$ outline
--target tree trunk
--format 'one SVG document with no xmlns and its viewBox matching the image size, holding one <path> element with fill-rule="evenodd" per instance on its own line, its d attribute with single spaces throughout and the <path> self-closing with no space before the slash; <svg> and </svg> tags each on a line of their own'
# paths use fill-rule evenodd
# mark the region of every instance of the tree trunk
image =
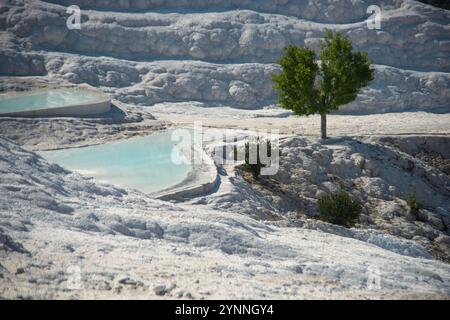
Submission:
<svg viewBox="0 0 450 320">
<path fill-rule="evenodd" d="M 327 121 L 326 117 L 326 113 L 321 113 L 321 137 L 322 139 L 326 139 L 327 138 L 326 129 Z"/>
</svg>

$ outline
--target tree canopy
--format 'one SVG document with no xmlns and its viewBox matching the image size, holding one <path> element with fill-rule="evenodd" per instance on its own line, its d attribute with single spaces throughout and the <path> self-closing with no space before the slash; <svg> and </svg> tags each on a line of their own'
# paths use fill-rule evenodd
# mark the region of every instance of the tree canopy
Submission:
<svg viewBox="0 0 450 320">
<path fill-rule="evenodd" d="M 353 52 L 352 43 L 348 37 L 342 36 L 338 33 L 334 34 L 328 30 L 325 34 L 325 40 L 321 43 L 322 49 L 319 62 L 317 62 L 315 52 L 309 48 L 290 45 L 285 48 L 284 55 L 279 61 L 282 71 L 278 74 L 273 75 L 274 89 L 278 91 L 279 97 L 279 103 L 282 108 L 293 110 L 296 115 L 309 115 L 318 113 L 323 115 L 339 109 L 340 106 L 353 101 L 361 88 L 367 85 L 373 78 L 373 70 L 370 66 L 371 62 L 366 53 L 362 52 Z"/>
</svg>

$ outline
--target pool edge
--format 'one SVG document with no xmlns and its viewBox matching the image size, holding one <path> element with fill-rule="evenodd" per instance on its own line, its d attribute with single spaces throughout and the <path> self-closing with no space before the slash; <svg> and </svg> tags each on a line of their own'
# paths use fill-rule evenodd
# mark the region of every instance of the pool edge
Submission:
<svg viewBox="0 0 450 320">
<path fill-rule="evenodd" d="M 196 154 L 197 159 L 203 159 L 202 164 L 194 164 L 187 177 L 183 180 L 175 185 L 165 189 L 148 194 L 149 196 L 166 201 L 184 201 L 190 198 L 206 194 L 214 189 L 220 181 L 216 166 L 213 159 L 207 155 L 203 149 L 193 147 L 192 149 Z"/>
<path fill-rule="evenodd" d="M 43 107 L 38 109 L 0 113 L 0 117 L 24 117 L 29 118 L 52 117 L 80 117 L 92 115 L 98 115 L 106 113 L 111 110 L 111 98 L 102 91 L 85 84 L 81 85 L 75 86 L 62 86 L 58 88 L 53 86 L 39 90 L 48 90 L 55 89 L 55 90 L 67 88 L 68 89 L 73 89 L 77 90 L 82 89 L 91 91 L 98 95 L 100 99 L 94 102 L 68 105 L 54 108 L 47 108 Z M 10 94 L 19 94 L 16 92 L 10 92 Z"/>
</svg>

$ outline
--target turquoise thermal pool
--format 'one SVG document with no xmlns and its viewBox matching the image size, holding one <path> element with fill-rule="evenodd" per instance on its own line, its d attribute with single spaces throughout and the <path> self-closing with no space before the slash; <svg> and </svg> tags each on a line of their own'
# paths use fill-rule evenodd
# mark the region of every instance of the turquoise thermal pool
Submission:
<svg viewBox="0 0 450 320">
<path fill-rule="evenodd" d="M 0 115 L 37 116 L 79 115 L 101 113 L 109 111 L 110 105 L 110 101 L 108 97 L 100 91 L 96 91 L 83 88 L 64 88 L 62 89 L 42 89 L 25 92 L 19 92 L 3 94 L 0 95 Z"/>
<path fill-rule="evenodd" d="M 56 163 L 65 168 L 92 177 L 98 182 L 109 183 L 121 187 L 137 189 L 146 193 L 156 192 L 173 186 L 183 181 L 191 170 L 191 165 L 176 146 L 176 142 L 171 141 L 171 132 L 165 132 L 143 137 L 139 137 L 98 145 L 86 147 L 40 152 L 40 155 L 49 161 Z"/>
</svg>

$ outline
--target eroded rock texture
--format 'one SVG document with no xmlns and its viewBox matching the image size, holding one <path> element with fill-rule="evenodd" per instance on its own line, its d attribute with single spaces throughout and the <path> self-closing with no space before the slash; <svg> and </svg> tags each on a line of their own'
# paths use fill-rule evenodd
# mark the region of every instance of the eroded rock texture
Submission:
<svg viewBox="0 0 450 320">
<path fill-rule="evenodd" d="M 173 0 L 159 1 L 148 0 L 138 1 L 29 1 L 9 0 L 0 8 L 0 75 L 11 76 L 51 76 L 75 83 L 87 83 L 100 87 L 122 102 L 144 105 L 152 105 L 159 102 L 198 101 L 252 109 L 276 103 L 276 94 L 272 89 L 271 74 L 278 71 L 276 62 L 286 44 L 307 45 L 317 50 L 324 30 L 331 29 L 349 36 L 353 41 L 355 48 L 367 51 L 375 63 L 376 78 L 370 86 L 363 90 L 357 101 L 345 107 L 344 111 L 355 113 L 374 113 L 410 110 L 449 111 L 450 89 L 450 12 L 410 0 L 304 1 L 299 0 L 255 1 L 177 1 Z M 70 30 L 66 27 L 67 5 L 79 5 L 82 11 L 81 30 Z M 374 3 L 382 8 L 381 30 L 370 30 L 367 25 L 367 8 Z"/>
</svg>

